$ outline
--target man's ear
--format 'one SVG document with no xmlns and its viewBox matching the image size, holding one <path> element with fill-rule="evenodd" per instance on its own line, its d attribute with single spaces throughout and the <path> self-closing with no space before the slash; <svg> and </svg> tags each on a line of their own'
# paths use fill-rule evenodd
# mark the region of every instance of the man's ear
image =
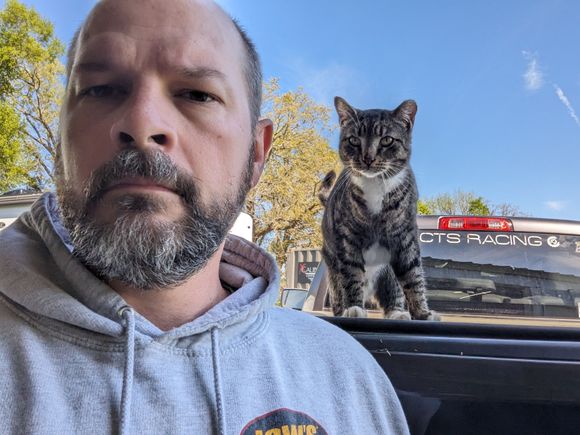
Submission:
<svg viewBox="0 0 580 435">
<path fill-rule="evenodd" d="M 264 169 L 265 163 L 271 148 L 273 135 L 273 122 L 269 119 L 262 119 L 258 121 L 255 129 L 254 144 L 254 160 L 252 180 L 252 188 L 257 184 Z"/>
</svg>

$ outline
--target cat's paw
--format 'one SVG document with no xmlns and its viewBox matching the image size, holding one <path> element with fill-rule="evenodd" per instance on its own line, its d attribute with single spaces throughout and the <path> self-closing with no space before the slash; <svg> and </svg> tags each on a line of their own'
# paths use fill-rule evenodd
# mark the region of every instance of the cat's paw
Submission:
<svg viewBox="0 0 580 435">
<path fill-rule="evenodd" d="M 413 316 L 414 319 L 419 320 L 437 321 L 441 321 L 441 316 L 436 312 L 432 310 L 427 310 L 429 311 L 422 311 Z"/>
<path fill-rule="evenodd" d="M 401 320 L 411 320 L 411 316 L 409 312 L 408 311 L 398 310 L 392 310 L 386 313 L 385 312 L 384 319 Z"/>
<path fill-rule="evenodd" d="M 344 311 L 342 315 L 344 317 L 353 317 L 364 318 L 368 317 L 367 311 L 362 308 L 357 306 L 351 306 Z"/>
<path fill-rule="evenodd" d="M 426 320 L 433 321 L 441 321 L 441 317 L 437 312 L 430 310 Z"/>
</svg>

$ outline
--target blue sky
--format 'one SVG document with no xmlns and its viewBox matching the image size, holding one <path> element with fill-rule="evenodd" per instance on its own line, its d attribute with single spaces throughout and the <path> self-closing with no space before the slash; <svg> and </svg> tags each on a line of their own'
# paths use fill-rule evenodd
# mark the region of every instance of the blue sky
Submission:
<svg viewBox="0 0 580 435">
<path fill-rule="evenodd" d="M 419 106 L 414 133 L 413 165 L 422 197 L 460 190 L 475 192 L 494 203 L 510 202 L 532 216 L 580 220 L 580 59 L 578 55 L 580 2 L 573 0 L 454 1 L 328 0 L 309 1 L 219 0 L 223 7 L 241 22 L 255 41 L 263 61 L 265 78 L 278 77 L 284 90 L 293 90 L 301 86 L 318 102 L 331 106 L 335 95 L 341 95 L 357 108 L 395 108 L 403 99 L 414 98 Z M 67 43 L 94 1 L 86 0 L 24 0 L 53 22 L 58 36 Z"/>
</svg>

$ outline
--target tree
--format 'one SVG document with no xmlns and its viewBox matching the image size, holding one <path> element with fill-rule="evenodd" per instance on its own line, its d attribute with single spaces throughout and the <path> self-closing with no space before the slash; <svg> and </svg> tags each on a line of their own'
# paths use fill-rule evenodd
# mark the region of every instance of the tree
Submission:
<svg viewBox="0 0 580 435">
<path fill-rule="evenodd" d="M 529 215 L 523 212 L 516 206 L 512 204 L 506 203 L 499 203 L 501 204 L 492 205 L 490 214 L 497 216 L 527 216 Z"/>
<path fill-rule="evenodd" d="M 423 199 L 418 201 L 419 210 L 419 214 L 463 215 L 478 215 L 482 216 L 489 215 L 518 216 L 526 215 L 515 206 L 508 203 L 504 203 L 496 205 L 491 204 L 488 200 L 471 192 L 466 192 L 458 190 L 452 194 L 448 193 L 440 194 L 432 198 Z M 422 213 L 421 210 L 426 210 L 430 213 Z"/>
<path fill-rule="evenodd" d="M 455 215 L 465 215 L 469 214 L 469 206 L 470 202 L 475 200 L 476 196 L 472 193 L 459 190 L 452 194 L 444 193 L 425 200 L 426 205 L 432 210 L 434 214 Z"/>
<path fill-rule="evenodd" d="M 486 216 L 490 215 L 490 210 L 485 200 L 481 197 L 477 197 L 469 202 L 468 214 L 476 216 Z"/>
<path fill-rule="evenodd" d="M 3 109 L 4 113 L 0 130 L 8 129 L 14 133 L 14 114 L 19 120 L 18 134 L 14 134 L 9 138 L 3 133 L 6 139 L 4 153 L 13 156 L 12 165 L 4 174 L 3 180 L 6 186 L 15 186 L 24 183 L 39 188 L 52 183 L 52 170 L 58 138 L 58 111 L 63 94 L 62 75 L 64 68 L 59 59 L 64 52 L 64 46 L 55 36 L 52 24 L 43 18 L 32 8 L 28 8 L 17 0 L 8 0 L 4 9 L 0 11 L 0 100 L 5 105 Z M 13 115 L 7 115 L 9 107 L 13 111 Z"/>
<path fill-rule="evenodd" d="M 419 199 L 417 202 L 417 213 L 420 215 L 428 215 L 433 214 L 433 212 L 424 200 Z"/>
<path fill-rule="evenodd" d="M 18 116 L 14 109 L 4 101 L 0 101 L 0 192 L 9 190 L 19 184 L 25 184 L 27 181 L 27 173 L 31 166 L 30 163 L 23 154 L 22 149 L 14 144 L 19 144 L 22 140 L 22 125 Z"/>
<path fill-rule="evenodd" d="M 325 134 L 329 133 L 330 108 L 317 104 L 301 89 L 282 93 L 276 79 L 265 84 L 264 103 L 264 112 L 274 123 L 273 145 L 260 183 L 250 192 L 246 205 L 247 212 L 254 217 L 254 240 L 261 246 L 267 248 L 274 254 L 279 265 L 283 265 L 287 251 L 291 248 L 318 247 L 322 245 L 320 226 L 322 207 L 317 197 L 317 189 L 321 179 L 329 170 L 336 169 L 338 162 L 338 155 L 330 146 Z"/>
</svg>

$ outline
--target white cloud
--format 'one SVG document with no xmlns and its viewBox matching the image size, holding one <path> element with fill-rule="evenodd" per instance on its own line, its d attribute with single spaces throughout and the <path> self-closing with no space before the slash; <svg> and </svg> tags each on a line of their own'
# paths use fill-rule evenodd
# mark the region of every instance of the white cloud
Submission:
<svg viewBox="0 0 580 435">
<path fill-rule="evenodd" d="M 559 211 L 563 210 L 566 206 L 567 205 L 567 201 L 555 200 L 550 200 L 552 201 L 547 201 L 544 203 L 546 207 L 550 209 L 555 211 Z"/>
<path fill-rule="evenodd" d="M 540 68 L 537 54 L 526 51 L 523 51 L 522 53 L 525 59 L 528 60 L 528 64 L 526 72 L 523 75 L 524 80 L 526 89 L 533 91 L 539 90 L 544 84 L 544 75 Z"/>
<path fill-rule="evenodd" d="M 538 54 L 527 51 L 522 51 L 522 55 L 528 62 L 527 70 L 523 75 L 526 89 L 533 91 L 537 91 L 545 85 L 544 74 L 541 69 L 538 60 Z M 570 101 L 558 84 L 554 83 L 550 83 L 552 84 L 559 99 L 567 109 L 570 116 L 579 127 L 580 125 L 580 119 L 577 115 L 575 110 Z M 556 211 L 558 209 L 552 207 L 556 202 L 551 201 L 545 204 Z"/>
<path fill-rule="evenodd" d="M 574 109 L 569 100 L 564 93 L 560 87 L 556 84 L 554 84 L 554 87 L 556 91 L 556 93 L 561 102 L 565 105 L 568 110 L 569 114 L 576 123 L 579 127 L 580 125 L 580 120 L 577 115 Z"/>
<path fill-rule="evenodd" d="M 318 102 L 327 105 L 333 106 L 334 95 L 346 96 L 347 100 L 353 96 L 360 96 L 364 91 L 365 85 L 358 72 L 350 67 L 336 63 L 332 63 L 322 67 L 316 68 L 308 65 L 302 60 L 297 60 L 288 65 L 296 77 L 298 84 L 302 87 Z"/>
</svg>

